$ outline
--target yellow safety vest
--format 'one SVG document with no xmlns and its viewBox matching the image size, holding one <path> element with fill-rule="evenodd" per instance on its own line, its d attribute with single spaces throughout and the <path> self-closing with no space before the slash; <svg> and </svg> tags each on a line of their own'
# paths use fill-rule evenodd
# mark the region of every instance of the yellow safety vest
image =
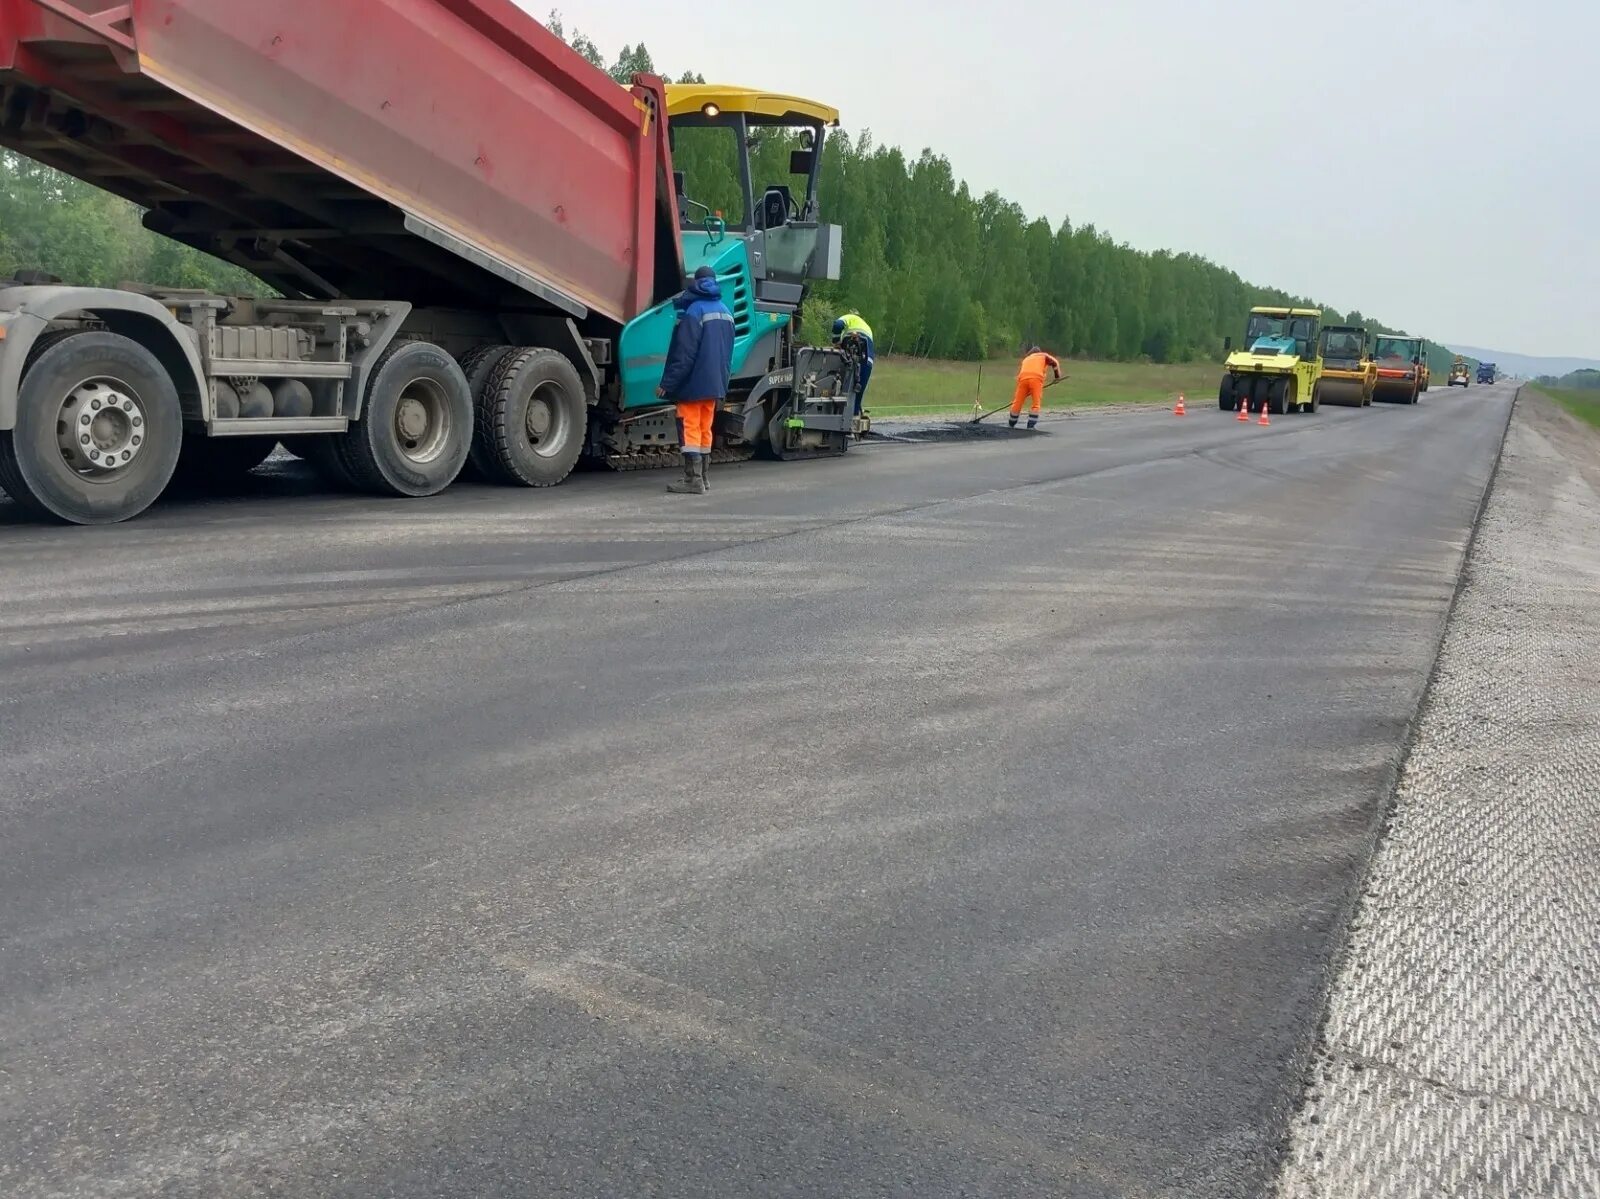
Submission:
<svg viewBox="0 0 1600 1199">
<path fill-rule="evenodd" d="M 873 338 L 871 327 L 859 315 L 849 314 L 841 318 L 847 333 L 858 333 L 869 339 Z"/>
</svg>

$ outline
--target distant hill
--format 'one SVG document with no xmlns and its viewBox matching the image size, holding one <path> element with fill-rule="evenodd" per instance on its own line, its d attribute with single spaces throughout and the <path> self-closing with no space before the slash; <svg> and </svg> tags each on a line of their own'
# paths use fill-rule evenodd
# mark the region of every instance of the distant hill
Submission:
<svg viewBox="0 0 1600 1199">
<path fill-rule="evenodd" d="M 1600 369 L 1600 360 L 1571 357 L 1539 357 L 1467 346 L 1457 344 L 1452 347 L 1463 355 L 1483 361 L 1494 362 L 1502 373 L 1527 378 L 1543 376 L 1563 376 L 1582 369 Z"/>
</svg>

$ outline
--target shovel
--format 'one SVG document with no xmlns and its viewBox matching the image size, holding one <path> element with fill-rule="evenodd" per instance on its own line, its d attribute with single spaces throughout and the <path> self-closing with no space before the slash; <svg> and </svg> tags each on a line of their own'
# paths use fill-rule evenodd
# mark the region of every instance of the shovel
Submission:
<svg viewBox="0 0 1600 1199">
<path fill-rule="evenodd" d="M 1010 401 L 970 419 L 969 424 L 975 425 L 991 415 L 1010 408 Z M 1070 376 L 1064 373 L 1063 375 L 1046 384 L 1043 390 L 1047 390 Z"/>
</svg>

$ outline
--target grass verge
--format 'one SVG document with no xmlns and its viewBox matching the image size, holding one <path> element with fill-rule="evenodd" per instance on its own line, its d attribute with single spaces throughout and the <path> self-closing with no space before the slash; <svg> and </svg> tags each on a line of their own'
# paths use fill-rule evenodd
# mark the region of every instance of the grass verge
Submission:
<svg viewBox="0 0 1600 1199">
<path fill-rule="evenodd" d="M 866 407 L 876 419 L 970 412 L 977 397 L 986 410 L 1008 403 L 1014 391 L 1017 362 L 1006 358 L 980 364 L 976 363 L 879 356 L 868 390 Z M 1160 364 L 1103 362 L 1067 360 L 1063 364 L 1067 379 L 1045 391 L 1045 408 L 1056 410 L 1109 404 L 1174 402 L 1181 392 L 1192 406 L 1214 399 L 1222 368 L 1217 363 Z"/>
<path fill-rule="evenodd" d="M 1600 391 L 1553 388 L 1536 384 L 1538 390 L 1558 403 L 1570 413 L 1591 426 L 1600 429 Z"/>
</svg>

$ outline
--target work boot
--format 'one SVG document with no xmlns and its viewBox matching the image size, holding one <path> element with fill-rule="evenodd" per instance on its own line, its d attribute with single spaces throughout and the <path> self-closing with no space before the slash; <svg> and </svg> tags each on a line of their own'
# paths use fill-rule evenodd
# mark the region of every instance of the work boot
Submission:
<svg viewBox="0 0 1600 1199">
<path fill-rule="evenodd" d="M 698 455 L 698 477 L 701 484 L 702 492 L 709 492 L 709 479 L 708 475 L 710 460 L 710 453 Z"/>
<path fill-rule="evenodd" d="M 703 494 L 706 490 L 705 485 L 699 474 L 697 462 L 701 455 L 682 453 L 684 477 L 681 482 L 672 483 L 667 486 L 668 493 L 679 494 Z"/>
<path fill-rule="evenodd" d="M 1008 419 L 1008 427 L 1013 429 L 1017 427 L 1018 417 L 1016 414 L 1011 414 Z"/>
<path fill-rule="evenodd" d="M 1027 424 L 1027 429 L 1034 430 L 1037 428 L 1039 417 L 1037 414 L 1030 414 Z"/>
</svg>

